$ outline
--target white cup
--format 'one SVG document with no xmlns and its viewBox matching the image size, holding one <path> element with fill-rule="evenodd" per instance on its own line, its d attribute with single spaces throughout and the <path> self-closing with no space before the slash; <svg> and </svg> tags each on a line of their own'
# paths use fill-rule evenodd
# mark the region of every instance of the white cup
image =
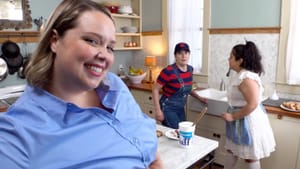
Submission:
<svg viewBox="0 0 300 169">
<path fill-rule="evenodd" d="M 195 129 L 195 125 L 193 125 L 193 122 L 188 121 L 184 121 L 179 123 L 179 144 L 181 147 L 188 148 L 192 146 L 192 141 L 194 134 Z"/>
</svg>

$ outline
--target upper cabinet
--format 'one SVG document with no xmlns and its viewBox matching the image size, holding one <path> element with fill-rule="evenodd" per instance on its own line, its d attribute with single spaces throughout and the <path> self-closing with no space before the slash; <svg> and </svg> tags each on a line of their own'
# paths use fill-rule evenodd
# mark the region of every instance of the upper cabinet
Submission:
<svg viewBox="0 0 300 169">
<path fill-rule="evenodd" d="M 106 1 L 98 0 L 99 3 L 103 3 L 111 10 L 113 18 L 114 18 L 116 26 L 116 37 L 117 43 L 115 47 L 115 50 L 138 50 L 142 49 L 142 16 L 141 18 L 142 10 L 142 0 L 126 0 Z"/>
<path fill-rule="evenodd" d="M 143 19 L 142 25 L 143 35 L 146 33 L 162 32 L 162 15 L 163 17 L 162 10 L 162 0 L 144 0 L 142 4 L 142 21 Z"/>
<path fill-rule="evenodd" d="M 142 0 L 95 0 L 96 2 L 105 4 L 109 5 L 107 7 L 111 6 L 112 8 L 110 9 L 116 25 L 116 37 L 117 43 L 114 50 L 138 50 L 142 49 L 142 6 Z M 1 22 L 0 27 L 0 43 L 1 43 L 7 40 L 11 40 L 15 42 L 37 42 L 40 34 L 41 33 L 37 31 L 27 30 L 21 30 L 17 31 L 11 30 L 1 30 L 1 28 L 8 24 L 8 22 Z M 27 6 L 28 0 L 19 0 L 17 1 L 24 2 Z M 19 23 L 15 28 L 23 28 L 22 25 L 19 27 Z M 31 20 L 29 23 L 31 24 Z"/>
</svg>

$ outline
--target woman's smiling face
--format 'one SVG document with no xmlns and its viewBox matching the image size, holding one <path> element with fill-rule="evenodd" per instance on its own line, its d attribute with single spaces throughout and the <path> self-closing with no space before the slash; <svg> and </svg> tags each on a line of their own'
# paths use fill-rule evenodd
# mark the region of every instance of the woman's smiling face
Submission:
<svg viewBox="0 0 300 169">
<path fill-rule="evenodd" d="M 55 58 L 54 67 L 53 81 L 58 83 L 59 86 L 80 90 L 93 89 L 97 87 L 104 78 L 109 69 L 113 63 L 114 60 L 113 49 L 116 42 L 115 35 L 115 27 L 113 21 L 107 16 L 101 12 L 97 11 L 87 11 L 80 16 L 76 22 L 77 23 L 75 27 L 67 31 L 63 36 L 59 36 L 55 30 L 54 31 L 51 44 L 52 51 L 56 54 Z"/>
</svg>

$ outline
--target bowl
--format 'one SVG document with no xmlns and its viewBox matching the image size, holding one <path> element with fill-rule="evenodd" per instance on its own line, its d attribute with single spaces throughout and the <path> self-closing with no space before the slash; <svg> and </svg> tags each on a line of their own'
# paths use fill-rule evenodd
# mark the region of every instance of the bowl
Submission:
<svg viewBox="0 0 300 169">
<path fill-rule="evenodd" d="M 136 33 L 138 31 L 137 27 L 133 26 L 123 26 L 125 27 L 121 27 L 121 29 L 123 32 L 124 33 Z"/>
<path fill-rule="evenodd" d="M 118 8 L 120 7 L 113 5 L 109 6 L 104 6 L 108 9 L 110 9 L 108 10 L 112 13 L 118 13 Z"/>
<path fill-rule="evenodd" d="M 120 6 L 118 9 L 118 13 L 123 14 L 131 14 L 133 11 L 131 7 L 132 6 L 123 5 L 125 6 Z"/>
<path fill-rule="evenodd" d="M 142 73 L 144 74 L 138 75 L 131 75 L 127 74 L 128 79 L 129 79 L 132 84 L 141 84 L 142 80 L 146 77 L 147 73 L 147 72 Z"/>
</svg>

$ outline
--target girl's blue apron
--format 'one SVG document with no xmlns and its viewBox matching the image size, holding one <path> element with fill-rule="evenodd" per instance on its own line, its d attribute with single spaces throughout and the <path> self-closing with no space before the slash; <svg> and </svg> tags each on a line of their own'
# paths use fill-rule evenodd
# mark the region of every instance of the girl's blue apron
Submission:
<svg viewBox="0 0 300 169">
<path fill-rule="evenodd" d="M 160 107 L 164 114 L 164 120 L 162 121 L 162 125 L 176 129 L 178 129 L 178 123 L 186 120 L 185 110 L 185 106 L 187 101 L 187 97 L 189 93 L 190 93 L 192 89 L 192 85 L 184 85 L 184 83 L 178 72 L 177 68 L 174 63 L 173 68 L 175 73 L 179 82 L 180 82 L 181 88 L 174 94 L 168 97 L 167 98 L 164 94 L 160 99 Z M 192 71 L 190 70 L 189 70 L 187 71 Z"/>
<path fill-rule="evenodd" d="M 227 138 L 234 142 L 235 144 L 244 145 L 252 145 L 253 142 L 251 133 L 250 131 L 248 122 L 246 121 L 244 117 L 243 118 L 230 122 L 226 122 L 226 134 Z M 236 112 L 240 111 L 241 107 L 229 107 L 227 111 L 232 114 Z M 263 105 L 260 102 L 260 108 L 264 111 L 262 112 L 266 113 L 266 111 Z"/>
</svg>

